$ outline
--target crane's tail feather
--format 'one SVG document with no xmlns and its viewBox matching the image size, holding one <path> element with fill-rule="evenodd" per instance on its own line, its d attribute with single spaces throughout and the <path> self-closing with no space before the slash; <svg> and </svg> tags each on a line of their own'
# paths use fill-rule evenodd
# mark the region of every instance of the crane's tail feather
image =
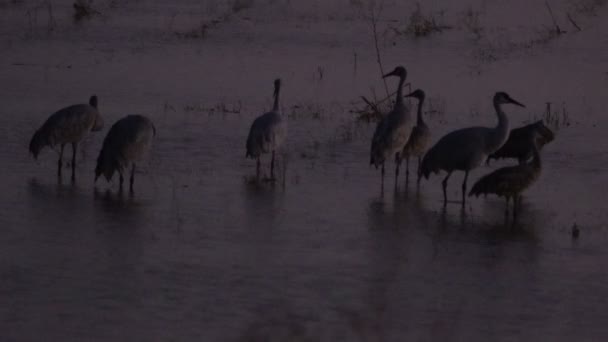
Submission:
<svg viewBox="0 0 608 342">
<path fill-rule="evenodd" d="M 468 197 L 473 197 L 471 196 L 480 197 L 478 196 L 482 193 L 477 189 L 474 188 L 470 190 L 468 194 Z"/>
<path fill-rule="evenodd" d="M 118 163 L 115 156 L 109 151 L 107 146 L 103 146 L 97 159 L 97 162 L 95 170 L 95 182 L 102 175 L 107 179 L 105 180 L 110 181 L 114 173 L 118 167 Z"/>
<path fill-rule="evenodd" d="M 427 181 L 429 177 L 431 172 L 428 168 L 424 169 L 421 166 L 418 171 L 418 175 L 421 176 L 423 176 Z"/>
<path fill-rule="evenodd" d="M 38 129 L 35 133 L 32 138 L 29 145 L 29 150 L 30 152 L 34 157 L 36 160 L 38 156 L 43 147 L 47 145 L 48 143 L 48 139 L 46 131 L 42 129 Z"/>
<path fill-rule="evenodd" d="M 383 153 L 382 148 L 379 147 L 377 143 L 373 143 L 371 148 L 370 155 L 370 165 L 375 165 L 373 166 L 377 169 L 385 160 L 385 158 Z"/>
<path fill-rule="evenodd" d="M 468 195 L 470 197 L 472 196 L 479 197 L 479 195 L 486 195 L 490 191 L 489 187 L 491 184 L 487 179 L 486 177 L 483 177 L 477 181 L 473 186 L 469 192 Z"/>
<path fill-rule="evenodd" d="M 251 146 L 247 146 L 246 150 L 246 154 L 245 156 L 246 158 L 250 158 L 254 159 L 258 157 L 261 154 L 254 148 L 249 147 Z"/>
<path fill-rule="evenodd" d="M 378 158 L 372 155 L 370 158 L 370 162 L 369 165 L 372 165 L 377 169 L 379 165 L 383 164 L 382 163 L 380 160 L 380 158 Z"/>
<path fill-rule="evenodd" d="M 264 140 L 264 138 L 258 134 L 250 133 L 247 140 L 246 147 L 246 158 L 250 158 L 254 159 L 259 157 L 264 152 L 265 144 L 268 144 Z"/>
<path fill-rule="evenodd" d="M 439 166 L 435 163 L 432 153 L 427 153 L 423 158 L 418 170 L 418 174 L 426 179 L 428 179 L 431 173 L 438 173 L 440 170 Z"/>
<path fill-rule="evenodd" d="M 489 166 L 492 159 L 497 159 L 499 158 L 493 155 L 490 155 L 486 158 L 485 165 Z"/>
<path fill-rule="evenodd" d="M 255 158 L 255 154 L 257 143 L 256 139 L 257 140 L 254 136 L 253 132 L 250 132 L 246 143 L 246 153 L 245 157 L 248 158 Z"/>
</svg>

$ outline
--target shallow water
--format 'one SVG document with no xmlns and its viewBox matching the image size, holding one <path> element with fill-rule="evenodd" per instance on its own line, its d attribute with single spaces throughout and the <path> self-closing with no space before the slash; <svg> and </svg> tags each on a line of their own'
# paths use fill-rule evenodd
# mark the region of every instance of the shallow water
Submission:
<svg viewBox="0 0 608 342">
<path fill-rule="evenodd" d="M 67 8 L 55 7 L 56 31 L 47 34 L 43 12 L 29 37 L 24 13 L 32 4 L 2 6 L 4 54 L 0 55 L 3 106 L 0 112 L 1 201 L 0 224 L 0 332 L 3 341 L 70 340 L 346 341 L 461 340 L 603 340 L 608 334 L 608 287 L 607 216 L 601 198 L 608 165 L 607 141 L 603 136 L 608 61 L 601 20 L 587 19 L 584 31 L 522 53 L 509 54 L 491 64 L 477 61 L 468 53 L 478 48 L 460 32 L 448 33 L 424 40 L 388 39 L 382 47 L 387 70 L 398 63 L 408 67 L 410 81 L 425 90 L 440 113 L 427 116 L 435 140 L 452 129 L 472 124 L 489 125 L 495 122 L 490 100 L 494 90 L 506 90 L 528 108 L 505 107 L 514 127 L 542 115 L 546 101 L 565 103 L 572 123 L 558 130 L 556 140 L 544 148 L 541 179 L 525 193 L 520 220 L 504 222 L 504 201 L 491 197 L 470 200 L 462 212 L 458 200 L 462 173 L 450 179 L 449 196 L 454 201 L 441 210 L 441 175 L 422 182 L 420 190 L 401 179 L 395 189 L 391 163 L 382 193 L 379 172 L 367 165 L 373 124 L 357 123 L 351 110 L 360 107 L 359 95 L 382 91 L 367 24 L 356 9 L 339 10 L 346 2 L 258 3 L 213 30 L 203 39 L 180 39 L 172 33 L 199 24 L 199 16 L 223 13 L 222 2 L 211 2 L 205 7 L 193 2 L 139 1 L 104 10 L 104 17 L 73 25 Z M 96 92 L 107 127 L 101 132 L 91 134 L 78 155 L 77 182 L 55 178 L 56 152 L 46 149 L 37 163 L 26 153 L 30 136 L 49 114 L 67 104 L 84 101 Z M 129 113 L 146 113 L 159 130 L 151 155 L 136 174 L 135 195 L 117 193 L 117 181 L 93 183 L 94 161 L 110 123 Z M 245 159 L 245 139 L 252 119 L 270 107 L 273 78 L 283 77 L 282 107 L 289 125 L 289 142 L 280 156 L 278 182 L 254 182 L 255 162 Z M 500 26 L 491 16 L 505 15 L 500 3 L 488 2 L 486 20 Z M 473 171 L 469 184 L 495 167 L 511 163 L 504 161 Z M 386 13 L 407 12 L 411 7 L 388 2 Z M 574 241 L 569 234 L 574 223 L 581 228 L 581 237 Z M 224 105 L 229 111 L 210 110 Z M 175 25 L 167 24 L 175 13 Z"/>
</svg>

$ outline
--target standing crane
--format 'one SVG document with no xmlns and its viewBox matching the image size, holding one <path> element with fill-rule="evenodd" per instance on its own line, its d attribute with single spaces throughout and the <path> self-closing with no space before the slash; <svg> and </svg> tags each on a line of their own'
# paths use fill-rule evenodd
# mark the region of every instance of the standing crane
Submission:
<svg viewBox="0 0 608 342">
<path fill-rule="evenodd" d="M 456 130 L 442 137 L 424 156 L 419 173 L 428 179 L 430 173 L 437 173 L 441 170 L 447 171 L 447 175 L 442 182 L 444 202 L 444 208 L 447 204 L 447 197 L 446 190 L 448 180 L 454 170 L 460 170 L 466 172 L 462 186 L 462 208 L 465 206 L 467 182 L 469 172 L 483 163 L 488 155 L 496 151 L 505 143 L 509 129 L 508 119 L 500 105 L 509 103 L 524 107 L 524 105 L 514 100 L 506 92 L 498 92 L 494 95 L 493 103 L 498 119 L 498 124 L 495 128 L 483 127 L 472 127 Z"/>
<path fill-rule="evenodd" d="M 500 149 L 488 156 L 486 163 L 488 166 L 491 159 L 510 158 L 514 158 L 518 160 L 519 164 L 523 164 L 532 157 L 533 143 L 532 145 L 530 136 L 536 134 L 536 143 L 539 150 L 540 151 L 544 145 L 554 140 L 554 133 L 546 126 L 542 120 L 540 120 L 531 124 L 511 130 L 508 138 L 504 145 Z"/>
<path fill-rule="evenodd" d="M 401 154 L 404 147 L 408 142 L 412 129 L 413 124 L 410 115 L 410 110 L 404 104 L 402 91 L 407 75 L 406 69 L 402 66 L 397 66 L 393 71 L 387 74 L 383 75 L 383 79 L 390 76 L 395 76 L 399 77 L 396 100 L 393 108 L 378 124 L 372 139 L 370 158 L 370 165 L 374 165 L 376 169 L 381 165 L 381 171 L 382 183 L 384 182 L 385 162 L 388 158 L 395 158 L 396 169 L 395 172 L 395 184 L 399 174 L 399 169 L 402 157 Z"/>
<path fill-rule="evenodd" d="M 521 193 L 537 180 L 541 170 L 541 160 L 537 140 L 541 135 L 534 131 L 528 141 L 532 148 L 533 160 L 528 163 L 525 162 L 515 166 L 504 167 L 496 170 L 480 178 L 473 186 L 468 196 L 475 196 L 491 194 L 496 194 L 497 196 L 506 198 L 506 203 L 505 216 L 508 216 L 509 202 L 511 197 L 513 200 L 513 219 L 516 218 L 518 206 L 521 200 Z"/>
<path fill-rule="evenodd" d="M 287 134 L 287 129 L 285 121 L 279 112 L 279 99 L 281 84 L 281 80 L 277 78 L 274 82 L 274 103 L 272 111 L 266 113 L 256 118 L 252 123 L 247 140 L 246 147 L 246 156 L 256 160 L 256 170 L 258 179 L 260 174 L 260 158 L 261 154 L 271 152 L 272 156 L 270 165 L 271 179 L 274 179 L 275 151 L 282 146 Z"/>
<path fill-rule="evenodd" d="M 412 131 L 408 141 L 402 151 L 401 155 L 405 157 L 406 163 L 406 181 L 409 176 L 409 157 L 418 157 L 418 169 L 420 168 L 422 156 L 426 150 L 430 136 L 430 131 L 423 118 L 422 113 L 422 109 L 425 99 L 425 94 L 423 90 L 418 89 L 404 97 L 415 97 L 418 101 L 417 118 L 417 122 Z M 418 185 L 420 181 L 420 173 L 417 172 L 418 175 L 417 180 Z"/>
<path fill-rule="evenodd" d="M 129 115 L 114 123 L 105 137 L 102 148 L 97 159 L 97 164 L 95 170 L 95 182 L 102 174 L 108 182 L 112 179 L 114 172 L 118 172 L 120 176 L 120 183 L 119 188 L 122 191 L 125 171 L 131 166 L 130 185 L 130 192 L 133 193 L 134 176 L 137 161 L 150 150 L 152 139 L 156 134 L 156 130 L 153 124 L 147 117 L 140 115 Z"/>
<path fill-rule="evenodd" d="M 40 128 L 36 131 L 31 139 L 29 146 L 29 151 L 36 160 L 43 147 L 48 146 L 52 148 L 59 144 L 60 148 L 58 166 L 58 177 L 61 177 L 63 162 L 63 155 L 65 144 L 72 144 L 72 173 L 71 178 L 75 181 L 75 170 L 77 146 L 87 135 L 89 131 L 100 131 L 104 126 L 103 120 L 98 110 L 98 97 L 94 95 L 90 97 L 89 104 L 77 104 L 59 110 L 50 116 Z"/>
</svg>

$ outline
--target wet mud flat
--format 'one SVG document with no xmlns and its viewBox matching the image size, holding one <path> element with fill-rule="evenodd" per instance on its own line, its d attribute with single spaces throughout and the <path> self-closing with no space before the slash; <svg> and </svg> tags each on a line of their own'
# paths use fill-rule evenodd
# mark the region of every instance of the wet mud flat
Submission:
<svg viewBox="0 0 608 342">
<path fill-rule="evenodd" d="M 435 141 L 451 130 L 472 125 L 496 125 L 491 99 L 495 91 L 507 91 L 528 108 L 505 108 L 513 128 L 543 117 L 552 121 L 557 138 L 542 150 L 543 169 L 540 178 L 524 195 L 519 221 L 504 220 L 504 200 L 494 197 L 470 199 L 463 211 L 459 203 L 462 172 L 450 178 L 448 207 L 442 210 L 441 174 L 422 181 L 419 189 L 402 177 L 395 188 L 391 162 L 382 192 L 379 171 L 369 167 L 369 145 L 376 123 L 358 119 L 365 106 L 359 96 L 380 98 L 385 91 L 379 73 L 367 5 L 351 1 L 311 2 L 222 1 L 218 2 L 175 1 L 94 2 L 95 14 L 75 21 L 72 5 L 43 2 L 0 2 L 0 83 L 2 87 L 0 117 L 0 185 L 0 339 L 4 341 L 57 340 L 361 341 L 444 340 L 603 340 L 607 335 L 607 216 L 602 199 L 608 164 L 608 140 L 604 139 L 608 63 L 605 33 L 606 7 L 591 8 L 587 2 L 551 2 L 558 25 L 569 32 L 541 41 L 553 23 L 543 4 L 529 4 L 524 15 L 498 2 L 420 5 L 421 18 L 434 17 L 443 31 L 416 37 L 408 32 L 416 4 L 386 1 L 378 16 L 379 48 L 385 69 L 404 64 L 413 88 L 423 88 L 429 97 L 424 113 Z M 76 182 L 56 180 L 56 151 L 45 150 L 37 162 L 26 153 L 32 133 L 53 111 L 72 103 L 85 102 L 92 93 L 97 95 L 107 128 L 88 137 L 77 157 Z M 140 168 L 134 195 L 117 193 L 117 182 L 93 184 L 95 159 L 111 123 L 128 114 L 143 113 L 152 119 L 158 131 L 150 157 Z M 280 105 L 288 124 L 288 141 L 278 160 L 277 182 L 252 181 L 256 162 L 245 159 L 245 140 L 252 120 L 272 106 L 272 81 L 280 76 L 284 83 Z M 515 162 L 503 160 L 478 168 L 470 174 L 469 184 L 495 169 Z M 583 30 L 569 27 L 566 12 Z M 576 223 L 581 235 L 573 240 L 571 230 Z M 266 175 L 269 158 L 262 159 Z M 546 102 L 553 103 L 548 117 Z"/>
</svg>

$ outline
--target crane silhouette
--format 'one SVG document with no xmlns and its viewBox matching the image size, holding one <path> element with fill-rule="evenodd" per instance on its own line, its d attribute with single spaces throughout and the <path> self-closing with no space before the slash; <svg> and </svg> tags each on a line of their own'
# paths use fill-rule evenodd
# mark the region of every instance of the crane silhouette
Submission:
<svg viewBox="0 0 608 342">
<path fill-rule="evenodd" d="M 75 181 L 75 171 L 77 146 L 87 135 L 91 131 L 100 131 L 104 126 L 103 120 L 98 110 L 98 97 L 94 95 L 90 97 L 89 104 L 76 104 L 59 110 L 50 116 L 38 130 L 34 134 L 30 141 L 29 150 L 36 160 L 44 146 L 48 146 L 52 148 L 59 145 L 60 149 L 58 163 L 58 177 L 61 177 L 63 162 L 63 153 L 66 144 L 72 144 L 72 173 L 71 178 Z"/>
<path fill-rule="evenodd" d="M 271 171 L 271 179 L 274 179 L 275 151 L 282 146 L 286 138 L 286 124 L 279 111 L 279 98 L 281 86 L 281 80 L 277 78 L 274 82 L 274 104 L 272 110 L 256 118 L 251 125 L 246 145 L 246 157 L 256 159 L 256 172 L 258 179 L 260 174 L 260 160 L 261 154 L 272 152 L 270 167 Z"/>
<path fill-rule="evenodd" d="M 531 158 L 533 154 L 533 145 L 530 138 L 531 135 L 536 134 L 536 143 L 539 150 L 540 151 L 544 145 L 554 140 L 554 133 L 546 126 L 542 120 L 540 120 L 525 126 L 513 129 L 510 131 L 508 139 L 500 149 L 488 156 L 486 163 L 488 166 L 491 159 L 514 158 L 518 160 L 519 164 L 523 164 Z"/>
<path fill-rule="evenodd" d="M 488 155 L 496 151 L 505 143 L 509 129 L 508 118 L 500 106 L 509 103 L 524 107 L 524 105 L 514 100 L 506 92 L 497 92 L 492 99 L 498 119 L 498 124 L 495 128 L 483 127 L 472 127 L 456 130 L 442 137 L 424 156 L 419 171 L 427 180 L 431 173 L 437 173 L 441 170 L 447 171 L 447 175 L 442 182 L 444 202 L 444 208 L 447 203 L 447 196 L 446 191 L 448 179 L 455 170 L 460 170 L 466 172 L 462 185 L 462 207 L 465 207 L 467 182 L 469 172 L 483 163 Z"/>
<path fill-rule="evenodd" d="M 402 157 L 401 154 L 404 147 L 408 142 L 412 129 L 412 121 L 410 115 L 410 111 L 404 103 L 402 90 L 407 74 L 406 69 L 402 66 L 398 66 L 391 72 L 383 75 L 383 78 L 394 76 L 399 77 L 396 100 L 393 108 L 377 125 L 372 139 L 370 157 L 370 165 L 374 165 L 376 169 L 381 165 L 381 173 L 382 185 L 384 181 L 385 161 L 389 158 L 395 158 L 395 184 L 399 174 L 399 169 Z"/>
<path fill-rule="evenodd" d="M 416 124 L 412 130 L 410 137 L 401 154 L 406 159 L 406 182 L 409 177 L 409 161 L 410 157 L 418 157 L 418 170 L 421 164 L 421 159 L 425 152 L 430 138 L 430 131 L 423 118 L 422 113 L 422 109 L 425 99 L 425 92 L 419 88 L 414 91 L 404 97 L 415 97 L 418 101 L 417 116 L 417 120 Z M 420 173 L 417 171 L 417 185 L 420 181 Z"/>
<path fill-rule="evenodd" d="M 519 165 L 500 168 L 480 178 L 473 186 L 468 196 L 475 196 L 491 194 L 495 194 L 500 197 L 505 197 L 506 203 L 505 216 L 508 215 L 509 204 L 509 200 L 513 198 L 513 218 L 516 219 L 518 206 L 520 202 L 521 193 L 536 181 L 541 171 L 541 159 L 538 147 L 537 137 L 542 136 L 534 130 L 528 142 L 532 147 L 533 160 L 527 163 L 525 161 Z"/>
<path fill-rule="evenodd" d="M 122 190 L 124 179 L 123 174 L 131 165 L 130 184 L 130 192 L 133 192 L 134 179 L 136 163 L 150 149 L 153 137 L 156 135 L 156 130 L 153 124 L 147 117 L 140 115 L 129 115 L 114 123 L 105 137 L 102 148 L 97 159 L 97 164 L 95 170 L 95 182 L 102 174 L 108 182 L 112 179 L 114 173 L 118 172 L 120 176 L 119 190 Z"/>
</svg>

